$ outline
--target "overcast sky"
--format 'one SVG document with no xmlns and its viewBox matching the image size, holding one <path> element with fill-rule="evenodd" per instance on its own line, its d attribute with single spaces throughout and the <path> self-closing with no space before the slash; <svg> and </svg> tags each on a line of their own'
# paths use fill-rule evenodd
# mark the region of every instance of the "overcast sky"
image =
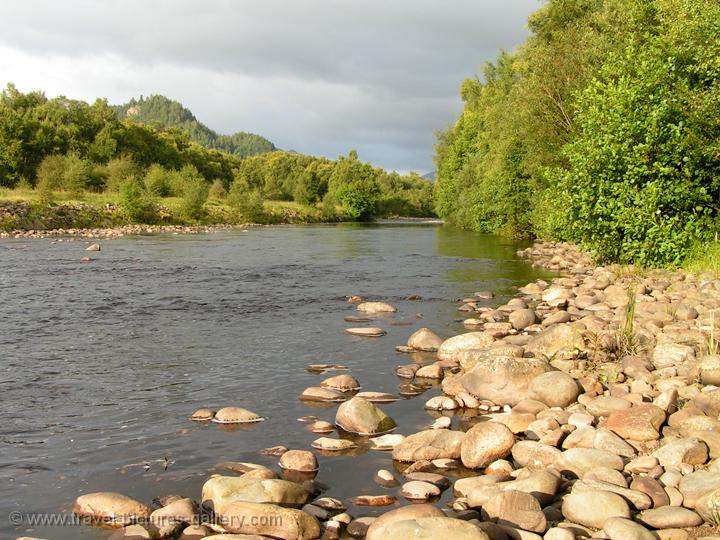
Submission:
<svg viewBox="0 0 720 540">
<path fill-rule="evenodd" d="M 0 23 L 0 84 L 13 81 L 21 91 L 44 90 L 49 97 L 60 95 L 92 101 L 97 97 L 107 97 L 111 103 L 122 103 L 138 95 L 162 94 L 182 102 L 204 123 L 219 132 L 251 131 L 265 136 L 281 148 L 334 158 L 354 147 L 362 159 L 394 170 L 432 171 L 434 131 L 449 126 L 462 106 L 457 94 L 461 80 L 477 73 L 482 62 L 494 58 L 500 48 L 512 49 L 526 39 L 526 17 L 540 5 L 538 0 L 53 0 L 3 0 Z"/>
</svg>

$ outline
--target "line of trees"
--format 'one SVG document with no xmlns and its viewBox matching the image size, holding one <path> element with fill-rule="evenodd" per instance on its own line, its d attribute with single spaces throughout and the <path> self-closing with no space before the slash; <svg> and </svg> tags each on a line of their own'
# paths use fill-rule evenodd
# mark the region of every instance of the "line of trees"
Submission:
<svg viewBox="0 0 720 540">
<path fill-rule="evenodd" d="M 265 200 L 291 201 L 319 208 L 325 218 L 362 220 L 385 215 L 421 216 L 433 215 L 433 184 L 415 174 L 403 175 L 387 172 L 359 160 L 354 150 L 336 161 L 288 152 L 274 151 L 243 158 L 237 155 L 209 148 L 190 140 L 190 135 L 177 129 L 164 130 L 128 119 L 122 121 L 104 99 L 91 104 L 61 97 L 48 100 L 41 92 L 21 93 L 11 84 L 0 95 L 0 186 L 34 188 L 43 202 L 50 203 L 54 193 L 61 191 L 79 199 L 87 192 L 110 193 L 119 200 L 134 222 L 150 222 L 160 219 L 160 200 L 167 197 L 180 198 L 180 214 L 187 220 L 202 220 L 208 196 L 222 201 L 250 220 L 260 220 Z"/>
<path fill-rule="evenodd" d="M 454 125 L 439 135 L 436 151 L 437 168 L 436 207 L 439 215 L 456 224 L 479 231 L 526 237 L 532 236 L 577 242 L 592 250 L 600 260 L 657 265 L 681 262 L 693 244 L 715 236 L 720 198 L 720 6 L 715 0 L 550 0 L 529 18 L 530 37 L 515 53 L 502 52 L 496 61 L 486 65 L 481 78 L 464 80 L 460 92 L 466 106 Z"/>
</svg>

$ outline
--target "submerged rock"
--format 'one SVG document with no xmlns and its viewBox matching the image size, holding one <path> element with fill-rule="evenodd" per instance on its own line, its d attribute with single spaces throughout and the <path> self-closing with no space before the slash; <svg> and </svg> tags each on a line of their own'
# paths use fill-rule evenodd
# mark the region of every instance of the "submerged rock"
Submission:
<svg viewBox="0 0 720 540">
<path fill-rule="evenodd" d="M 333 452 L 336 451 L 343 451 L 357 448 L 357 444 L 352 441 L 344 439 L 335 439 L 326 437 L 322 437 L 311 442 L 312 447 L 320 450 Z"/>
<path fill-rule="evenodd" d="M 207 408 L 202 408 L 197 410 L 191 415 L 190 419 L 194 421 L 204 422 L 205 421 L 209 421 L 213 419 L 215 415 L 215 411 L 211 409 Z"/>
<path fill-rule="evenodd" d="M 299 397 L 300 401 L 334 402 L 338 402 L 345 401 L 349 397 L 345 394 L 331 388 L 315 387 L 310 387 L 305 389 Z"/>
<path fill-rule="evenodd" d="M 386 335 L 386 331 L 380 328 L 376 327 L 361 327 L 359 328 L 349 328 L 345 329 L 346 333 L 356 336 L 365 337 L 380 337 Z"/>
</svg>

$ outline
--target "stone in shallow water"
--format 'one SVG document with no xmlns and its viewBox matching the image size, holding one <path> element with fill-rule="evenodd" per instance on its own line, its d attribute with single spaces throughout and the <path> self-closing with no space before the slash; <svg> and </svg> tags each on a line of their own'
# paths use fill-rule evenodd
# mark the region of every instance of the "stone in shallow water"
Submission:
<svg viewBox="0 0 720 540">
<path fill-rule="evenodd" d="M 244 475 L 240 477 L 215 475 L 205 482 L 202 489 L 202 505 L 220 514 L 224 513 L 228 506 L 237 501 L 259 503 L 266 503 L 286 505 L 300 505 L 306 503 L 309 496 L 308 492 L 299 484 L 285 480 L 275 479 L 259 479 Z"/>
<path fill-rule="evenodd" d="M 429 427 L 429 429 L 449 429 L 452 424 L 452 418 L 445 416 L 443 416 L 436 419 Z"/>
<path fill-rule="evenodd" d="M 423 460 L 431 460 L 445 458 L 452 459 L 456 459 L 460 458 L 460 449 L 465 433 L 457 431 L 443 430 L 427 430 L 409 436 L 393 449 L 393 459 L 398 461 L 411 462 Z"/>
<path fill-rule="evenodd" d="M 421 328 L 411 335 L 407 342 L 407 346 L 415 350 L 430 352 L 434 352 L 438 350 L 443 341 L 442 338 L 428 328 Z"/>
<path fill-rule="evenodd" d="M 213 422 L 223 424 L 246 423 L 253 423 L 265 420 L 257 414 L 244 408 L 236 407 L 224 407 L 217 412 L 212 420 Z"/>
<path fill-rule="evenodd" d="M 311 446 L 317 449 L 327 451 L 343 451 L 357 448 L 357 444 L 349 440 L 343 439 L 334 439 L 326 437 L 322 437 L 311 442 Z"/>
<path fill-rule="evenodd" d="M 359 397 L 367 400 L 372 403 L 389 403 L 397 401 L 399 398 L 392 394 L 382 392 L 364 391 L 356 394 L 355 397 Z"/>
<path fill-rule="evenodd" d="M 270 447 L 263 449 L 260 453 L 264 455 L 273 456 L 280 456 L 289 450 L 287 447 L 279 445 L 279 446 Z"/>
<path fill-rule="evenodd" d="M 390 488 L 398 486 L 399 482 L 391 471 L 385 469 L 381 469 L 376 472 L 374 478 L 375 482 L 384 487 Z"/>
<path fill-rule="evenodd" d="M 359 389 L 360 387 L 358 380 L 350 375 L 344 374 L 331 377 L 324 380 L 320 383 L 320 387 L 329 388 L 342 392 L 345 392 Z"/>
<path fill-rule="evenodd" d="M 317 421 L 307 426 L 307 429 L 313 433 L 324 434 L 332 433 L 335 429 L 334 425 L 326 421 Z"/>
<path fill-rule="evenodd" d="M 379 437 L 371 438 L 370 441 L 373 450 L 379 450 L 388 451 L 392 449 L 403 441 L 405 437 L 400 434 L 387 434 Z"/>
<path fill-rule="evenodd" d="M 282 468 L 295 471 L 310 472 L 318 470 L 318 463 L 316 457 L 312 452 L 303 450 L 289 450 L 282 455 L 278 465 Z"/>
<path fill-rule="evenodd" d="M 399 521 L 404 521 L 410 519 L 415 519 L 431 517 L 445 517 L 445 515 L 439 508 L 430 504 L 422 503 L 408 506 L 404 506 L 390 511 L 383 514 L 372 522 L 367 532 L 367 539 L 385 540 L 381 530 L 386 526 Z M 426 536 L 429 539 L 434 537 Z"/>
<path fill-rule="evenodd" d="M 363 435 L 369 435 L 385 433 L 394 429 L 397 427 L 395 421 L 376 406 L 363 398 L 355 397 L 339 406 L 335 420 L 337 425 L 346 431 Z"/>
<path fill-rule="evenodd" d="M 305 389 L 299 397 L 300 401 L 334 402 L 341 402 L 347 400 L 347 395 L 329 388 L 315 387 L 310 387 Z"/>
<path fill-rule="evenodd" d="M 378 327 L 362 327 L 358 328 L 349 328 L 345 329 L 345 332 L 351 335 L 363 337 L 380 337 L 386 335 L 386 331 Z"/>
<path fill-rule="evenodd" d="M 440 496 L 441 490 L 433 484 L 424 481 L 412 480 L 403 484 L 403 485 L 400 491 L 400 495 L 409 500 L 427 500 Z"/>
<path fill-rule="evenodd" d="M 358 311 L 366 313 L 389 313 L 398 311 L 394 306 L 385 302 L 365 302 L 358 304 L 357 309 Z"/>
<path fill-rule="evenodd" d="M 397 498 L 390 495 L 363 495 L 351 499 L 352 504 L 356 506 L 387 506 L 397 503 Z"/>
<path fill-rule="evenodd" d="M 202 408 L 197 410 L 191 415 L 190 419 L 194 421 L 198 421 L 203 422 L 212 420 L 215 415 L 215 411 L 211 409 L 207 408 Z"/>
<path fill-rule="evenodd" d="M 425 403 L 424 408 L 428 410 L 442 411 L 447 410 L 454 410 L 459 408 L 458 403 L 454 399 L 447 396 L 437 396 L 432 398 Z"/>
<path fill-rule="evenodd" d="M 71 511 L 78 516 L 87 517 L 97 520 L 105 525 L 119 527 L 140 520 L 149 518 L 152 510 L 144 504 L 123 494 L 112 492 L 97 492 L 79 496 L 72 505 Z"/>
</svg>

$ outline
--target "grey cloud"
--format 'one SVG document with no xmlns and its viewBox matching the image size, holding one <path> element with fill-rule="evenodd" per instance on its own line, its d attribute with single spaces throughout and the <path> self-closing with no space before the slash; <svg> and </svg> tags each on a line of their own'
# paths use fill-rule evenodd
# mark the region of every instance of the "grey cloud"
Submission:
<svg viewBox="0 0 720 540">
<path fill-rule="evenodd" d="M 235 118 L 253 119 L 252 129 L 272 138 L 281 146 L 321 154 L 334 154 L 337 148 L 367 148 L 360 156 L 390 168 L 431 169 L 433 131 L 450 123 L 460 107 L 456 92 L 462 79 L 475 73 L 484 60 L 492 59 L 500 48 L 512 48 L 525 38 L 525 17 L 540 5 L 537 0 L 238 0 L 135 0 L 117 1 L 85 0 L 43 1 L 39 0 L 7 1 L 0 19 L 0 44 L 52 62 L 54 58 L 116 57 L 144 69 L 168 67 L 204 72 L 206 80 L 189 77 L 167 94 L 189 106 L 206 124 L 221 131 L 250 130 L 246 125 L 234 124 Z M 230 91 L 224 103 L 201 103 L 203 86 L 236 75 L 268 86 L 264 104 L 233 103 Z M 138 88 L 130 81 L 118 85 L 147 94 L 159 92 L 164 82 L 150 79 L 146 88 Z M 324 89 L 317 98 L 302 91 L 319 85 Z M 265 119 L 251 112 L 265 110 Z"/>
</svg>

